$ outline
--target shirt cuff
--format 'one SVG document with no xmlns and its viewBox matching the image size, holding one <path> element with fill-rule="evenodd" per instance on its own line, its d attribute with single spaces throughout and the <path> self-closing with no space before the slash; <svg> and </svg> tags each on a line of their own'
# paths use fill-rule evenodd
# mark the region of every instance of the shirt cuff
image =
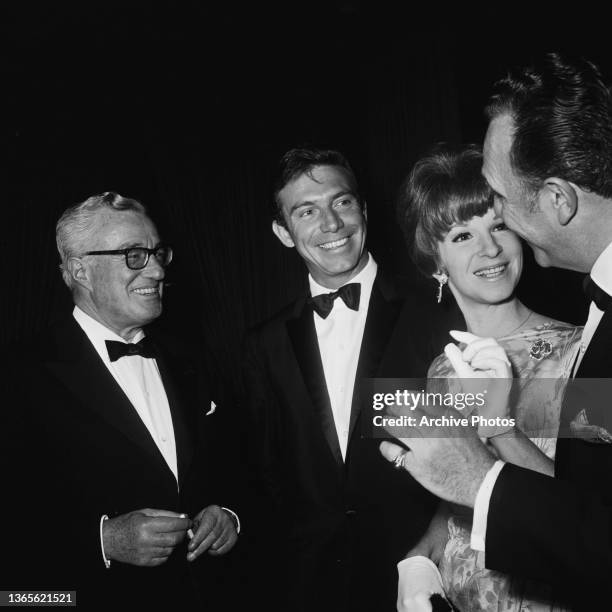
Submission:
<svg viewBox="0 0 612 612">
<path fill-rule="evenodd" d="M 99 527 L 100 537 L 100 544 L 103 561 L 106 568 L 109 569 L 111 565 L 111 561 L 106 557 L 104 548 L 103 535 L 103 525 L 104 521 L 108 520 L 108 515 L 102 515 L 100 521 Z"/>
<path fill-rule="evenodd" d="M 240 534 L 241 526 L 241 524 L 238 515 L 230 509 L 225 507 L 221 507 L 221 509 L 229 513 L 233 519 L 235 524 L 237 534 Z"/>
<path fill-rule="evenodd" d="M 488 512 L 490 500 L 496 481 L 501 470 L 505 466 L 505 461 L 497 460 L 484 477 L 477 494 L 474 507 L 470 546 L 475 551 L 485 552 L 485 544 Z"/>
</svg>

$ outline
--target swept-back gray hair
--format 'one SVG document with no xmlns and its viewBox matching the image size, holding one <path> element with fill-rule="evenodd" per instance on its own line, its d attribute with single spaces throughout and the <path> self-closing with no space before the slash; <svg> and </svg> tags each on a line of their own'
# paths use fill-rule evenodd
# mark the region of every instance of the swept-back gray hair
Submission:
<svg viewBox="0 0 612 612">
<path fill-rule="evenodd" d="M 69 258 L 80 256 L 89 249 L 95 229 L 96 218 L 99 212 L 105 209 L 124 211 L 132 210 L 143 214 L 147 214 L 146 208 L 139 202 L 133 199 L 124 197 L 114 192 L 105 192 L 98 195 L 93 196 L 82 202 L 72 206 L 65 210 L 56 224 L 56 242 L 61 261 L 60 267 L 64 282 L 72 289 L 72 279 L 66 265 Z"/>
</svg>

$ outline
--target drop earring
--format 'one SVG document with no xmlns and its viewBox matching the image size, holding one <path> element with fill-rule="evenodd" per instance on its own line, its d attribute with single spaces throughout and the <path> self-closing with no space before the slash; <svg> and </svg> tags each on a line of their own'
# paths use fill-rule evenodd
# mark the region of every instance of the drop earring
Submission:
<svg viewBox="0 0 612 612">
<path fill-rule="evenodd" d="M 443 287 L 447 284 L 448 280 L 448 276 L 445 272 L 439 271 L 432 275 L 438 282 L 437 294 L 436 295 L 437 303 L 440 304 L 442 300 Z"/>
</svg>

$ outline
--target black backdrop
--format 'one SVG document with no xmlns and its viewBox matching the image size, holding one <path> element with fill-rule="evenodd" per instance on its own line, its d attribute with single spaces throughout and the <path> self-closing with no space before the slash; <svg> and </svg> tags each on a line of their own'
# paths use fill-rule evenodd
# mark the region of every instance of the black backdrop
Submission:
<svg viewBox="0 0 612 612">
<path fill-rule="evenodd" d="M 5 109 L 2 120 L 7 176 L 4 193 L 2 242 L 3 282 L 0 341 L 3 346 L 29 338 L 70 306 L 69 294 L 61 283 L 54 244 L 54 223 L 65 206 L 108 189 L 142 200 L 151 210 L 164 237 L 175 245 L 176 255 L 169 276 L 164 323 L 176 331 L 205 338 L 224 377 L 231 379 L 239 365 L 241 339 L 246 328 L 276 311 L 302 288 L 305 274 L 297 255 L 281 247 L 270 231 L 269 171 L 285 149 L 305 142 L 342 149 L 355 165 L 369 202 L 369 245 L 380 264 L 415 277 L 395 221 L 394 200 L 399 183 L 417 157 L 436 141 L 481 142 L 486 125 L 481 112 L 491 83 L 508 68 L 544 50 L 580 52 L 600 63 L 611 77 L 602 17 L 582 3 L 579 15 L 545 10 L 450 8 L 436 3 L 418 9 L 408 3 L 360 2 L 349 0 L 274 5 L 261 3 L 212 5 L 193 1 L 177 3 L 18 3 L 3 20 L 5 52 L 1 61 Z M 520 293 L 528 304 L 542 312 L 578 323 L 586 308 L 578 293 L 580 276 L 536 267 L 529 253 Z"/>
</svg>

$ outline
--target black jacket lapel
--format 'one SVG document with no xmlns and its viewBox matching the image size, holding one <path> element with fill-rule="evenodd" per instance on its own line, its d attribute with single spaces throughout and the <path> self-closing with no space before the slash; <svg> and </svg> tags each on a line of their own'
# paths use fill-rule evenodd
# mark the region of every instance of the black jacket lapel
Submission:
<svg viewBox="0 0 612 612">
<path fill-rule="evenodd" d="M 403 301 L 398 295 L 392 282 L 379 271 L 372 289 L 356 373 L 351 408 L 349 435 L 349 442 L 353 434 L 360 412 L 361 405 L 360 396 L 360 383 L 363 379 L 376 376 L 380 364 L 397 320 Z"/>
<path fill-rule="evenodd" d="M 316 415 L 321 425 L 323 433 L 334 459 L 338 466 L 344 465 L 336 430 L 324 373 L 312 311 L 302 299 L 296 306 L 296 318 L 287 321 L 287 328 L 302 375 L 304 381 L 310 395 Z"/>
<path fill-rule="evenodd" d="M 609 377 L 611 373 L 610 366 L 610 359 L 612 356 L 612 310 L 608 310 L 604 314 L 589 344 L 588 348 L 578 369 L 576 376 L 582 378 L 604 378 Z"/>
<path fill-rule="evenodd" d="M 197 426 L 195 421 L 196 411 L 197 393 L 195 377 L 195 371 L 189 364 L 184 362 L 180 355 L 175 355 L 169 352 L 161 338 L 155 334 L 147 332 L 151 337 L 157 349 L 156 361 L 159 369 L 171 412 L 177 457 L 179 484 L 183 481 L 191 464 L 194 453 L 194 439 L 193 435 Z"/>
<path fill-rule="evenodd" d="M 93 411 L 128 438 L 152 459 L 151 460 L 175 482 L 174 476 L 165 461 L 158 448 L 136 410 L 99 357 L 95 349 L 77 323 L 70 322 L 59 330 L 55 340 L 55 348 L 50 359 L 45 361 L 45 365 L 52 374 L 77 397 L 82 406 Z"/>
</svg>

